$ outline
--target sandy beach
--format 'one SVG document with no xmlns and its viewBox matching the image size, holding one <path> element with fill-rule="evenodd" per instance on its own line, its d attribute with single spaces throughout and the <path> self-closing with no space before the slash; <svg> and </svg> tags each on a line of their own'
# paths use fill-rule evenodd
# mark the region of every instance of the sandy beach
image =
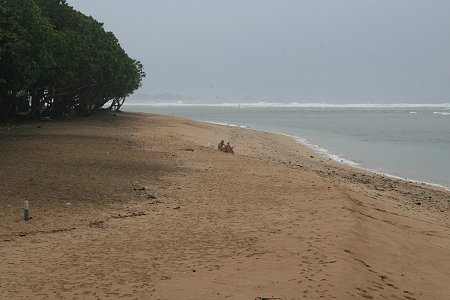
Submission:
<svg viewBox="0 0 450 300">
<path fill-rule="evenodd" d="M 0 299 L 330 299 L 450 299 L 450 192 L 423 185 L 390 178 L 351 168 L 322 157 L 286 136 L 203 123 L 172 117 L 133 113 L 104 114 L 88 118 L 0 126 Z M 232 142 L 236 155 L 219 152 L 216 145 L 221 139 Z M 24 222 L 22 208 L 24 199 L 29 199 L 31 220 Z"/>
</svg>

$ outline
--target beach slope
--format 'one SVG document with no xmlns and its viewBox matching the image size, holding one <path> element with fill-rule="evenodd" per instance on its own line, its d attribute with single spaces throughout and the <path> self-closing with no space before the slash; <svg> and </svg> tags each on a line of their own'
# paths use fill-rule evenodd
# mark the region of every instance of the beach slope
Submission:
<svg viewBox="0 0 450 300">
<path fill-rule="evenodd" d="M 29 123 L 0 128 L 0 298 L 6 299 L 361 299 L 450 299 L 450 230 L 449 215 L 450 192 L 369 173 L 342 165 L 322 157 L 285 136 L 203 123 L 177 118 L 147 114 L 119 113 L 100 115 L 90 118 L 50 122 Z M 232 142 L 236 155 L 218 152 L 216 146 L 221 139 Z M 22 207 L 24 199 L 29 199 L 31 220 L 23 221 Z"/>
</svg>

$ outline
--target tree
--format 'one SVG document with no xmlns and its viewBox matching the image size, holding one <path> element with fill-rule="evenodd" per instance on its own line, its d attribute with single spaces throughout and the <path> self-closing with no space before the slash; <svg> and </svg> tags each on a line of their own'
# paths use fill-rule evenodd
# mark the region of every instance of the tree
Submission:
<svg viewBox="0 0 450 300">
<path fill-rule="evenodd" d="M 102 24 L 91 17 L 86 16 L 70 7 L 64 0 L 0 0 L 0 118 L 10 118 L 15 116 L 19 101 L 30 101 L 31 105 L 26 117 L 47 116 L 56 116 L 74 112 L 80 115 L 88 115 L 94 113 L 103 107 L 106 102 L 112 100 L 111 109 L 118 109 L 123 103 L 124 99 L 139 87 L 145 75 L 142 64 L 138 61 L 131 59 L 121 47 L 113 33 L 105 31 Z"/>
</svg>

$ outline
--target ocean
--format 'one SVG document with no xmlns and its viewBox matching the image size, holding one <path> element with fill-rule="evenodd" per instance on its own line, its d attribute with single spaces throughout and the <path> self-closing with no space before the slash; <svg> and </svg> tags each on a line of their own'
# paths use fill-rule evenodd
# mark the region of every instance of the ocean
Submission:
<svg viewBox="0 0 450 300">
<path fill-rule="evenodd" d="M 257 103 L 208 105 L 176 103 L 153 103 L 145 105 L 126 104 L 122 107 L 123 111 L 146 112 L 183 117 L 195 120 L 253 129 L 289 135 L 301 143 L 313 148 L 323 155 L 346 164 L 395 177 L 438 185 L 450 189 L 450 104 L 433 105 L 350 105 Z"/>
</svg>

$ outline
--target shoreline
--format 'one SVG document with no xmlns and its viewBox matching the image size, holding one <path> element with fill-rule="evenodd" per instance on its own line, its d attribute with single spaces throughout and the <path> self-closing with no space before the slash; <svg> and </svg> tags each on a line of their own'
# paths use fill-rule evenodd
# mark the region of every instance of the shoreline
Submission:
<svg viewBox="0 0 450 300">
<path fill-rule="evenodd" d="M 258 130 L 289 135 L 297 139 L 301 143 L 311 147 L 325 156 L 337 161 L 340 161 L 350 166 L 398 179 L 414 182 L 420 184 L 422 183 L 449 191 L 450 191 L 450 182 L 448 182 L 446 174 L 448 173 L 439 161 L 442 161 L 447 165 L 445 154 L 442 150 L 442 145 L 428 142 L 416 144 L 411 146 L 411 150 L 413 154 L 410 158 L 417 162 L 423 159 L 428 160 L 428 164 L 422 163 L 411 164 L 408 160 L 401 158 L 405 155 L 396 154 L 397 160 L 390 158 L 389 147 L 398 147 L 395 143 L 386 145 L 381 151 L 380 156 L 372 153 L 372 160 L 366 156 L 369 151 L 367 144 L 357 140 L 351 141 L 355 151 L 343 148 L 340 152 L 345 154 L 335 154 L 332 149 L 338 149 L 343 146 L 329 138 L 322 137 L 320 141 L 309 142 L 309 139 L 314 140 L 313 135 L 305 133 L 301 134 L 298 130 L 293 129 L 292 124 L 288 126 L 280 126 L 285 130 L 281 130 L 276 126 L 269 126 L 278 129 L 274 131 L 266 126 L 261 125 L 261 120 L 256 117 L 252 118 L 253 123 L 247 121 L 238 116 L 229 120 L 224 117 L 231 113 L 225 110 L 224 113 L 212 114 L 207 119 L 189 111 L 184 116 L 178 108 L 168 109 L 160 108 L 162 109 L 156 109 L 156 113 L 171 115 L 175 115 L 213 124 L 220 124 L 245 128 L 254 127 Z M 436 105 L 411 105 L 397 104 L 393 107 L 384 105 L 376 105 L 375 110 L 380 109 L 385 109 L 395 111 L 398 107 L 402 112 L 407 108 L 417 107 L 430 114 L 435 113 L 431 108 Z M 347 110 L 347 106 L 358 109 L 366 109 L 374 105 L 350 104 L 352 105 L 343 105 Z M 130 108 L 135 107 L 134 111 L 150 112 L 143 106 L 130 104 Z M 404 151 L 408 156 L 409 146 L 406 144 L 400 144 L 398 151 Z M 326 110 L 331 107 L 324 107 L 314 104 L 320 113 L 323 108 Z M 438 150 L 439 158 L 433 158 L 433 152 Z M 442 104 L 440 108 L 447 109 L 446 106 L 450 104 Z M 324 143 L 328 143 L 328 146 L 317 146 Z M 313 105 L 307 104 L 302 104 L 302 106 L 308 107 Z M 203 112 L 208 116 L 208 109 Z M 259 106 L 269 108 L 273 106 L 267 106 Z M 217 122 L 216 120 L 227 120 Z M 336 108 L 332 104 L 331 108 Z M 446 142 L 444 137 L 442 142 Z M 356 157 L 356 161 L 351 159 Z M 243 115 L 247 116 L 250 112 Z M 196 106 L 204 106 L 200 104 Z M 428 140 L 424 137 L 424 141 Z"/>
<path fill-rule="evenodd" d="M 315 152 L 319 155 L 325 158 L 330 159 L 336 162 L 352 168 L 369 172 L 375 174 L 385 176 L 390 178 L 395 179 L 401 180 L 407 183 L 423 184 L 433 188 L 450 192 L 450 186 L 446 186 L 441 184 L 418 180 L 391 174 L 364 166 L 349 159 L 342 157 L 338 154 L 334 154 L 329 150 L 317 145 L 309 143 L 306 138 L 301 137 L 279 132 L 267 131 L 256 129 L 251 128 L 245 125 L 237 125 L 211 121 L 191 120 L 198 122 L 203 122 L 209 124 L 218 125 L 257 131 L 284 136 L 286 136 L 293 139 L 300 144 L 307 147 Z"/>
<path fill-rule="evenodd" d="M 37 299 L 56 298 L 67 299 L 124 298 L 177 299 L 181 297 L 197 299 L 251 299 L 267 297 L 293 299 L 361 299 L 402 298 L 415 299 L 443 299 L 449 294 L 450 262 L 450 193 L 430 187 L 387 178 L 325 159 L 290 137 L 266 132 L 210 124 L 181 118 L 150 114 L 129 112 L 94 116 L 90 118 L 22 124 L 0 132 L 0 152 L 9 159 L 0 160 L 0 192 L 0 254 L 0 294 L 10 299 L 32 298 Z M 235 156 L 217 151 L 214 144 L 222 139 L 229 140 L 235 148 Z M 24 195 L 29 199 L 32 220 L 24 223 L 22 208 Z"/>
</svg>

